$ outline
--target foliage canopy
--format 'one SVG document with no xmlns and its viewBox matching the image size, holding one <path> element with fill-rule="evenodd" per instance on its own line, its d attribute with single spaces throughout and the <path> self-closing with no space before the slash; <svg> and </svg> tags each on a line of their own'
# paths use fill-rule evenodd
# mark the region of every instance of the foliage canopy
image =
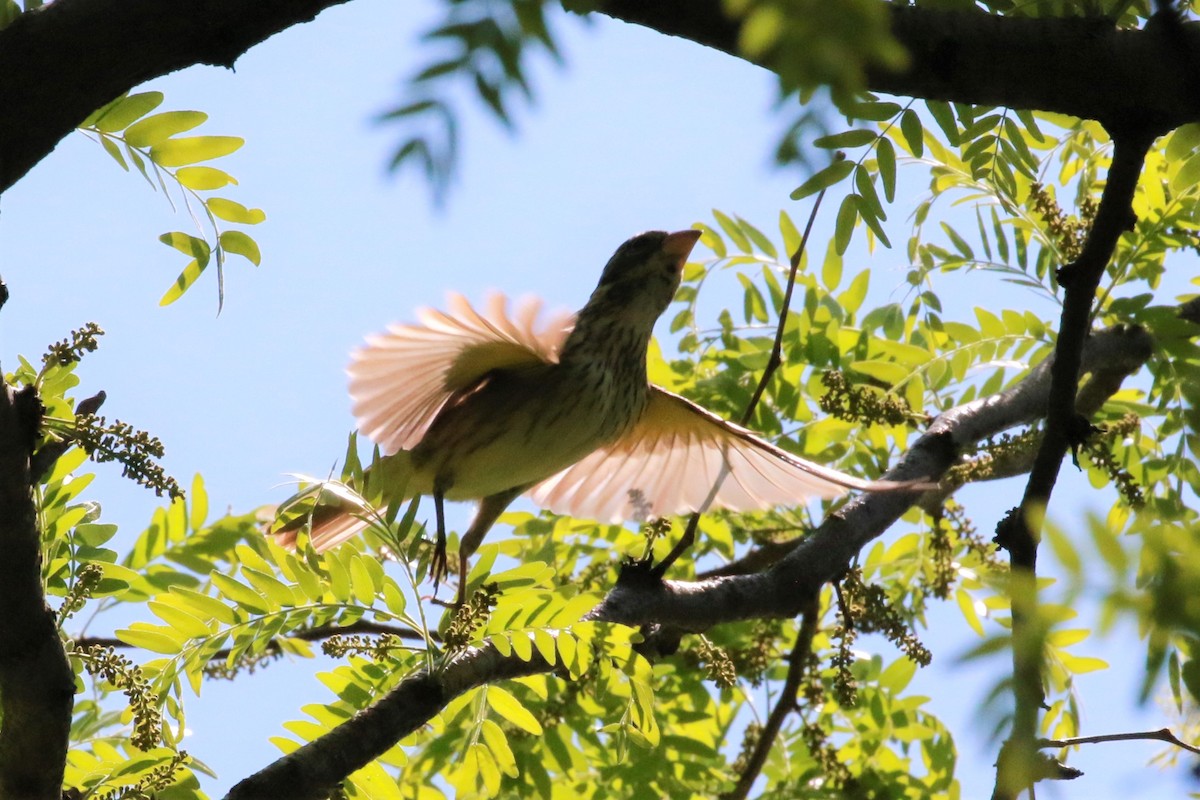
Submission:
<svg viewBox="0 0 1200 800">
<path fill-rule="evenodd" d="M 82 797 L 202 797 L 203 754 L 182 751 L 187 709 L 205 684 L 322 651 L 340 662 L 320 677 L 329 692 L 302 705 L 276 742 L 285 754 L 322 738 L 408 682 L 428 680 L 435 706 L 341 783 L 343 797 L 744 797 L 753 783 L 763 797 L 958 797 L 954 736 L 909 684 L 931 653 L 922 639 L 930 603 L 953 602 L 979 656 L 1014 653 L 1014 673 L 997 677 L 997 698 L 1021 682 L 1044 702 L 1035 731 L 1057 760 L 1025 760 L 1016 789 L 1070 761 L 1063 741 L 1084 735 L 1076 677 L 1107 666 L 1087 652 L 1092 635 L 1074 611 L 1082 596 L 1099 597 L 1104 629 L 1135 621 L 1146 664 L 1142 696 L 1165 694 L 1182 721 L 1200 699 L 1200 539 L 1196 538 L 1198 361 L 1194 311 L 1167 276 L 1168 263 L 1200 249 L 1200 122 L 1151 139 L 1130 189 L 1132 218 L 1106 258 L 1097 290 L 1086 297 L 1093 340 L 1116 341 L 1116 355 L 1089 366 L 1088 430 L 1069 444 L 1108 510 L 1085 521 L 1030 515 L 1063 574 L 1054 582 L 1007 558 L 953 494 L 962 484 L 1027 473 L 1054 428 L 1042 407 L 977 436 L 964 434 L 940 495 L 865 535 L 862 548 L 816 596 L 716 625 L 701 619 L 686 636 L 677 620 L 629 625 L 609 606 L 626 558 L 664 557 L 683 527 L 680 519 L 634 529 L 542 514 L 508 513 L 501 522 L 512 534 L 481 547 L 469 580 L 478 593 L 458 614 L 422 601 L 429 554 L 420 500 L 388 508 L 360 498 L 373 527 L 364 540 L 325 554 L 285 551 L 262 533 L 271 509 L 213 518 L 200 475 L 185 494 L 156 464 L 162 446 L 150 435 L 95 415 L 103 398 L 83 399 L 74 365 L 96 346 L 97 330 L 84 330 L 51 349 L 40 366 L 24 359 L 4 377 L 7 388 L 33 387 L 46 408 L 37 452 L 54 454 L 34 485 L 43 582 L 77 682 L 64 784 Z M 1064 271 L 1084 261 L 1111 197 L 1126 132 L 1053 112 L 872 94 L 872 71 L 901 67 L 909 56 L 892 36 L 887 3 L 760 0 L 722 5 L 740 25 L 739 51 L 773 65 L 784 98 L 811 101 L 827 86 L 836 113 L 790 117 L 777 155 L 815 165 L 792 197 L 825 208 L 834 221 L 828 244 L 808 243 L 799 219 L 749 220 L 724 210 L 699 223 L 705 253 L 688 265 L 664 342 L 650 352 L 650 379 L 732 420 L 754 408 L 748 425 L 792 452 L 875 478 L 918 443 L 934 417 L 988 413 L 1049 373 L 1039 369 L 1066 337 Z M 497 119 L 512 126 L 515 97 L 533 98 L 528 52 L 561 55 L 544 2 L 446 2 L 446 20 L 427 36 L 436 53 L 387 118 L 405 126 L 393 165 L 419 164 L 438 194 L 449 186 L 459 144 L 449 85 L 466 80 Z M 238 137 L 186 134 L 206 121 L 201 111 L 156 112 L 163 96 L 147 91 L 116 98 L 78 126 L 113 158 L 192 211 L 198 233 L 166 232 L 161 240 L 190 259 L 162 302 L 177 300 L 215 263 L 219 299 L 227 254 L 260 263 L 259 247 L 245 230 L 266 215 L 213 193 L 237 181 L 209 163 L 239 148 Z M 670 575 L 705 589 L 723 574 L 744 577 L 789 568 L 846 504 L 703 516 L 696 546 Z M 108 547 L 116 533 L 89 494 L 90 457 L 121 462 L 126 473 L 170 498 L 127 550 Z M 994 14 L 1051 18 L 1080 13 L 1117 28 L 1147 25 L 1146 2 L 984 3 Z M 902 296 L 875 303 L 872 270 L 849 267 L 847 252 L 903 249 L 910 263 Z M 943 286 L 1004 282 L 1028 289 L 1029 310 L 948 301 Z M 129 618 L 108 640 L 72 639 L 72 617 Z M 342 477 L 360 476 L 369 454 L 352 436 Z M 882 223 L 895 213 L 912 215 L 907 241 L 891 242 Z M 995 716 L 1020 739 L 1022 698 Z M 898 186 L 928 186 L 915 208 L 897 208 Z M 855 642 L 874 632 L 892 643 L 866 653 Z M 34 11 L 4 0 L 2 23 Z M 566 4 L 586 13 L 607 3 Z"/>
</svg>

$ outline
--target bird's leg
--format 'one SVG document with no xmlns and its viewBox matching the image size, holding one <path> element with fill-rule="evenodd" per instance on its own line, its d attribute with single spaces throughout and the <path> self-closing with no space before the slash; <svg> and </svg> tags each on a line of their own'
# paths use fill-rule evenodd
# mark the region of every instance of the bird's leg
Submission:
<svg viewBox="0 0 1200 800">
<path fill-rule="evenodd" d="M 437 586 L 447 574 L 446 534 L 444 514 L 444 487 L 436 482 L 432 494 L 434 498 L 436 522 L 436 539 L 434 551 L 430 563 L 430 574 L 433 579 L 436 593 Z"/>
<path fill-rule="evenodd" d="M 528 489 L 531 485 L 522 485 L 488 496 L 482 499 L 470 526 L 460 539 L 459 550 L 459 583 L 457 605 L 461 606 L 465 602 L 467 585 L 468 559 L 477 549 L 485 536 L 497 519 L 514 499 Z"/>
</svg>

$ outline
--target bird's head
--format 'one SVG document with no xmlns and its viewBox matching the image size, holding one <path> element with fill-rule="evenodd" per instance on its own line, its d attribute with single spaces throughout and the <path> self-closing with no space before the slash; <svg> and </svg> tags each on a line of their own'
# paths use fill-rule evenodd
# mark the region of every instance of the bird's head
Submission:
<svg viewBox="0 0 1200 800">
<path fill-rule="evenodd" d="M 651 231 L 639 234 L 622 243 L 607 263 L 588 306 L 602 305 L 609 314 L 654 320 L 666 310 L 679 286 L 684 265 L 697 240 L 701 235 L 701 231 L 690 229 L 670 233 L 659 231 Z"/>
</svg>

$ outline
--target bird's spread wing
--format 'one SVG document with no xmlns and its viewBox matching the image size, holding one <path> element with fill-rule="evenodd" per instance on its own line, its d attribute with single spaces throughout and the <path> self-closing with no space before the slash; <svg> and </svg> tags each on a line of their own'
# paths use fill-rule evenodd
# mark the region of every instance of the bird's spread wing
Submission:
<svg viewBox="0 0 1200 800">
<path fill-rule="evenodd" d="M 424 308 L 417 313 L 421 324 L 394 324 L 384 333 L 368 337 L 365 346 L 355 351 L 348 369 L 352 409 L 360 430 L 389 455 L 416 446 L 450 395 L 468 388 L 492 370 L 542 362 L 553 363 L 571 327 L 570 316 L 559 314 L 540 326 L 536 323 L 542 303 L 535 298 L 521 301 L 510 318 L 505 296 L 496 292 L 489 297 L 485 311 L 477 311 L 462 295 L 450 294 L 447 312 Z"/>
<path fill-rule="evenodd" d="M 865 481 L 796 457 L 765 441 L 744 428 L 724 420 L 680 396 L 652 386 L 650 403 L 639 422 L 621 438 L 534 487 L 529 494 L 533 501 L 558 513 L 612 522 L 628 519 L 646 519 L 714 508 L 750 510 L 797 504 L 814 497 L 833 498 L 850 489 L 882 488 L 882 484 Z"/>
</svg>

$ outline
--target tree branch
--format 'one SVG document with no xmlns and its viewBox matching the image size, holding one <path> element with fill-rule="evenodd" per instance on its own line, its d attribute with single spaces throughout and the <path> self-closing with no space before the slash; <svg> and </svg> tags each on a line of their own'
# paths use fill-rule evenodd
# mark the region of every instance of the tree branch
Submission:
<svg viewBox="0 0 1200 800">
<path fill-rule="evenodd" d="M 1155 731 L 1132 732 L 1076 737 L 1063 740 L 1043 739 L 1037 740 L 1036 746 L 1040 748 L 1059 748 L 1072 747 L 1084 744 L 1139 740 L 1151 740 L 1162 741 L 1188 751 L 1194 754 L 1200 755 L 1200 748 L 1189 744 L 1177 738 L 1169 728 L 1163 728 Z"/>
<path fill-rule="evenodd" d="M 978 400 L 945 412 L 941 418 L 953 430 L 955 445 L 966 451 L 976 443 L 1011 428 L 1035 422 L 1044 415 L 1054 358 L 1052 354 L 1008 393 Z M 1085 418 L 1093 417 L 1129 376 L 1141 369 L 1152 354 L 1153 339 L 1143 328 L 1119 326 L 1093 334 L 1084 343 L 1080 373 L 1090 376 L 1079 388 L 1075 401 L 1076 413 Z M 804 538 L 799 537 L 784 541 L 768 542 L 753 549 L 740 558 L 697 575 L 698 580 L 760 572 L 780 561 L 800 545 Z M 1029 450 L 993 465 L 989 481 L 1029 474 L 1037 451 Z M 960 485 L 948 485 L 939 491 L 926 493 L 920 504 L 926 508 L 935 508 L 959 489 Z"/>
<path fill-rule="evenodd" d="M 484 684 L 551 671 L 554 667 L 535 652 L 529 661 L 523 661 L 515 655 L 503 656 L 490 644 L 466 653 L 437 673 L 419 672 L 408 678 L 375 705 L 360 712 L 347 722 L 275 762 L 234 786 L 226 796 L 226 800 L 257 800 L 268 797 L 285 797 L 291 800 L 323 800 L 350 774 L 384 753 L 401 739 L 419 728 L 456 696 Z"/>
<path fill-rule="evenodd" d="M 868 70 L 868 89 L 905 96 L 1058 112 L 1101 121 L 1111 128 L 1134 122 L 1160 133 L 1200 119 L 1200 102 L 1191 71 L 1180 65 L 1200 63 L 1200 23 L 1148 25 L 1142 30 L 1117 30 L 1105 18 L 1023 18 L 995 16 L 976 11 L 946 12 L 887 3 L 893 35 L 910 53 L 909 67 L 898 71 Z M 313 19 L 321 10 L 348 0 L 177 0 L 169 5 L 154 0 L 59 0 L 20 16 L 0 33 L 0 192 L 9 188 L 43 158 L 92 111 L 143 82 L 195 64 L 230 66 L 249 48 L 292 25 Z M 725 16 L 720 0 L 596 0 L 598 12 L 736 55 L 740 23 Z M 769 54 L 756 62 L 770 70 L 780 54 Z"/>
<path fill-rule="evenodd" d="M 901 96 L 1056 112 L 1099 121 L 1115 129 L 1131 122 L 1161 133 L 1200 119 L 1200 103 L 1192 73 L 1180 65 L 1194 62 L 1200 51 L 1200 23 L 1147 25 L 1143 30 L 1119 30 L 1102 17 L 1039 18 L 998 16 L 975 10 L 949 12 L 887 2 L 892 34 L 911 56 L 907 68 L 894 72 L 868 68 L 867 89 Z M 670 35 L 682 37 L 739 57 L 740 22 L 724 15 L 721 0 L 599 0 L 592 5 L 602 14 Z M 786 54 L 770 53 L 752 62 L 771 70 Z"/>
<path fill-rule="evenodd" d="M 0 554 L 0 615 L 4 631 L 0 645 L 0 797 L 57 800 L 61 794 L 74 691 L 74 676 L 57 630 L 54 614 L 45 603 L 42 587 L 40 542 L 31 487 L 30 460 L 37 441 L 42 408 L 32 387 L 16 391 L 0 381 Z"/>
<path fill-rule="evenodd" d="M 246 50 L 292 25 L 312 20 L 321 10 L 348 0 L 176 0 L 167 4 L 156 0 L 58 0 L 19 16 L 0 33 L 0 193 L 12 186 L 93 111 L 141 83 L 196 64 L 230 67 Z"/>
<path fill-rule="evenodd" d="M 1012 605 L 1013 685 L 1015 704 L 1012 733 L 998 761 L 997 778 L 992 800 L 1010 800 L 1036 781 L 1038 759 L 1034 740 L 1042 698 L 1042 632 L 1037 609 L 1036 578 L 1037 545 L 1040 539 L 1040 519 L 1049 502 L 1063 460 L 1069 448 L 1080 444 L 1089 428 L 1074 408 L 1084 344 L 1087 339 L 1095 294 L 1121 234 L 1131 229 L 1136 221 L 1132 211 L 1132 201 L 1146 155 L 1156 136 L 1141 129 L 1115 129 L 1113 159 L 1094 222 L 1078 259 L 1060 270 L 1057 278 L 1065 290 L 1046 413 L 1046 427 L 1019 509 L 1014 510 L 998 527 L 996 542 L 1009 551 L 1011 560 L 1010 597 Z"/>
</svg>

